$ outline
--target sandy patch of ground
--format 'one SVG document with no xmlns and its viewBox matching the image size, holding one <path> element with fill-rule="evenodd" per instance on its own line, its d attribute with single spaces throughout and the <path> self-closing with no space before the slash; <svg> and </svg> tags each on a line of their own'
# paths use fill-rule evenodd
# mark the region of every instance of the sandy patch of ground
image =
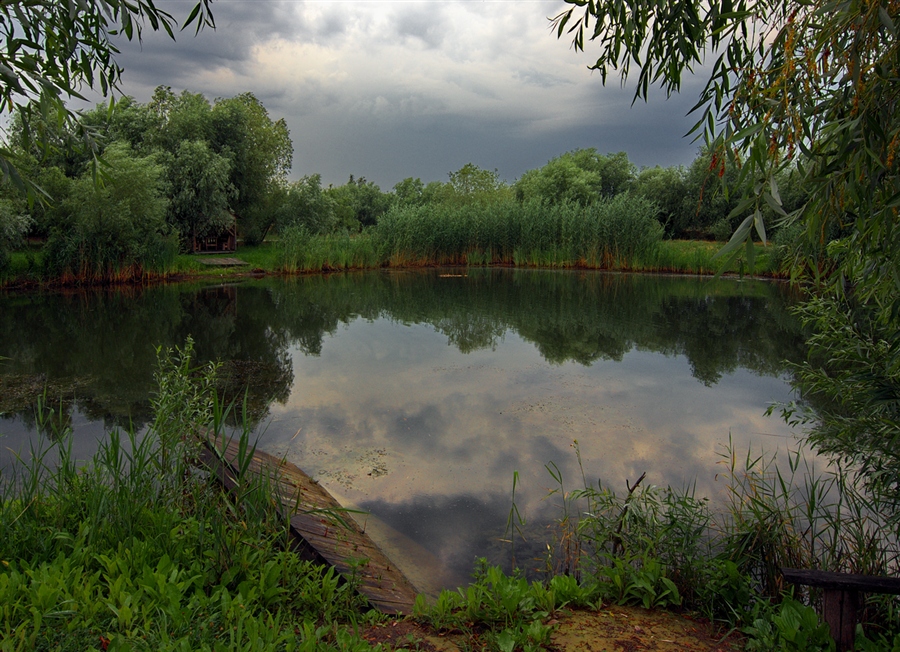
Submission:
<svg viewBox="0 0 900 652">
<path fill-rule="evenodd" d="M 727 636 L 707 623 L 664 611 L 650 611 L 634 607 L 609 606 L 596 611 L 581 610 L 560 612 L 556 617 L 557 627 L 552 638 L 552 650 L 559 652 L 638 652 L 643 651 L 666 652 L 735 652 L 743 648 L 741 638 L 735 635 Z M 391 621 L 364 629 L 363 636 L 372 643 L 381 643 L 393 650 L 401 648 L 433 652 L 452 652 L 487 647 L 477 634 L 468 634 L 459 632 L 437 633 L 411 620 Z"/>
</svg>

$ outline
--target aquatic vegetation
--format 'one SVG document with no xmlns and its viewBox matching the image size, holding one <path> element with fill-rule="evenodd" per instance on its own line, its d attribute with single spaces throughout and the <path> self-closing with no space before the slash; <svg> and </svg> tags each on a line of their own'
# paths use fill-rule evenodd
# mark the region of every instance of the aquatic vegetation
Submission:
<svg viewBox="0 0 900 652">
<path fill-rule="evenodd" d="M 0 622 L 0 650 L 81 649 L 215 650 L 370 649 L 366 643 L 339 624 L 368 618 L 352 583 L 342 580 L 333 571 L 310 565 L 285 548 L 284 529 L 264 487 L 241 476 L 241 501 L 230 500 L 212 477 L 192 468 L 199 433 L 222 426 L 226 412 L 214 397 L 216 366 L 191 367 L 192 341 L 182 350 L 161 352 L 154 408 L 155 418 L 146 433 L 113 431 L 93 459 L 86 463 L 75 460 L 70 439 L 60 432 L 53 450 L 60 457 L 57 465 L 48 463 L 50 448 L 40 449 L 0 478 Z M 244 451 L 253 453 L 244 434 Z"/>
<path fill-rule="evenodd" d="M 536 201 L 521 203 L 511 200 L 489 204 L 448 205 L 434 204 L 419 206 L 395 207 L 379 220 L 375 233 L 384 256 L 394 265 L 429 264 L 510 264 L 547 267 L 566 266 L 612 267 L 654 247 L 662 238 L 662 228 L 655 219 L 652 204 L 625 194 L 586 206 L 571 204 L 551 205 Z"/>
<path fill-rule="evenodd" d="M 643 475 L 622 495 L 600 482 L 567 493 L 559 467 L 548 465 L 563 504 L 556 547 L 546 562 L 551 572 L 566 572 L 588 581 L 600 581 L 599 595 L 615 602 L 649 607 L 680 604 L 713 619 L 742 627 L 759 645 L 753 649 L 828 649 L 815 613 L 807 605 L 816 605 L 822 596 L 813 589 L 791 589 L 782 583 L 780 568 L 815 568 L 873 575 L 896 575 L 900 556 L 896 511 L 887 501 L 867 492 L 859 478 L 835 465 L 818 473 L 798 449 L 789 453 L 786 460 L 765 454 L 737 456 L 732 447 L 722 453 L 724 502 L 717 505 L 696 497 L 691 487 L 681 490 L 647 484 Z M 862 619 L 878 635 L 897 633 L 894 599 L 874 595 L 867 600 Z"/>
</svg>

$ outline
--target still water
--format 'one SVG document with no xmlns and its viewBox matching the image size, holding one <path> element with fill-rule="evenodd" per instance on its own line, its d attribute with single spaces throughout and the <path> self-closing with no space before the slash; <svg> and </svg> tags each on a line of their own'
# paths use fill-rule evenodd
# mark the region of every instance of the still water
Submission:
<svg viewBox="0 0 900 652">
<path fill-rule="evenodd" d="M 730 440 L 736 452 L 796 448 L 795 434 L 777 418 L 764 416 L 767 405 L 792 399 L 782 361 L 803 359 L 797 322 L 788 313 L 793 299 L 786 285 L 766 282 L 574 272 L 445 269 L 407 272 L 377 272 L 248 281 L 225 285 L 176 285 L 137 289 L 0 296 L 0 357 L 0 418 L 0 470 L 48 436 L 35 426 L 36 399 L 44 391 L 74 431 L 75 454 L 87 457 L 110 428 L 147 423 L 157 348 L 179 345 L 190 335 L 202 360 L 221 360 L 221 390 L 231 397 L 244 397 L 262 449 L 289 459 L 321 482 L 346 505 L 368 510 L 367 529 L 423 589 L 463 583 L 477 555 L 502 564 L 510 555 L 503 540 L 515 471 L 519 474 L 515 504 L 527 520 L 527 543 L 518 544 L 517 558 L 539 555 L 560 502 L 546 495 L 556 486 L 544 466 L 552 462 L 563 471 L 567 491 L 583 483 L 573 445 L 577 440 L 587 480 L 622 491 L 644 471 L 650 484 L 682 486 L 696 482 L 699 493 L 715 498 L 717 464 Z"/>
</svg>

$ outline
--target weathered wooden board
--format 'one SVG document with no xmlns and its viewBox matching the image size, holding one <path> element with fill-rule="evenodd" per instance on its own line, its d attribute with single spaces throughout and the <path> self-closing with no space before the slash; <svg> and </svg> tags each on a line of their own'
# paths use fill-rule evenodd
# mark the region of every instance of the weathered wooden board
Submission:
<svg viewBox="0 0 900 652">
<path fill-rule="evenodd" d="M 874 576 L 806 569 L 781 568 L 785 580 L 791 583 L 831 589 L 849 590 L 874 593 L 900 594 L 900 578 L 879 576 Z"/>
<path fill-rule="evenodd" d="M 354 576 L 360 593 L 366 597 L 373 606 L 386 613 L 410 613 L 417 594 L 416 589 L 348 514 L 340 519 L 341 506 L 327 491 L 295 465 L 260 451 L 254 451 L 252 457 L 246 461 L 246 473 L 267 476 L 270 480 L 274 497 L 280 504 L 284 514 L 289 517 L 294 549 L 308 560 L 329 564 L 346 577 Z M 240 452 L 237 442 L 220 438 L 209 439 L 201 454 L 202 463 L 220 479 L 226 488 L 233 491 L 239 486 Z"/>
<path fill-rule="evenodd" d="M 209 258 L 198 258 L 199 262 L 204 265 L 211 266 L 229 267 L 230 266 L 242 266 L 250 264 L 235 257 L 211 257 Z"/>
</svg>

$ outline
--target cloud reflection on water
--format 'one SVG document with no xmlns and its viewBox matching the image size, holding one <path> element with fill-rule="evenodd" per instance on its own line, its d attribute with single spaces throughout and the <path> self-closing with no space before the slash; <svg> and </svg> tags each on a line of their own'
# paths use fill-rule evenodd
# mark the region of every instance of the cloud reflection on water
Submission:
<svg viewBox="0 0 900 652">
<path fill-rule="evenodd" d="M 275 406 L 261 447 L 285 455 L 344 499 L 365 508 L 434 553 L 462 582 L 476 555 L 503 556 L 496 539 L 502 536 L 510 505 L 513 471 L 520 473 L 516 504 L 523 513 L 538 520 L 551 509 L 545 498 L 554 484 L 544 465 L 552 461 L 563 471 L 569 490 L 582 482 L 572 444 L 577 439 L 588 478 L 620 490 L 646 470 L 649 484 L 684 486 L 696 480 L 701 495 L 716 495 L 715 467 L 730 437 L 738 454 L 763 441 L 767 451 L 793 442 L 793 432 L 779 420 L 762 414 L 769 402 L 789 399 L 790 389 L 782 379 L 738 370 L 708 386 L 694 378 L 686 357 L 630 350 L 619 361 L 601 360 L 588 367 L 573 363 L 552 365 L 516 333 L 508 332 L 491 348 L 463 354 L 432 327 L 379 320 L 354 320 L 325 341 L 319 358 L 294 353 L 295 390 L 284 406 Z"/>
<path fill-rule="evenodd" d="M 792 433 L 777 419 L 762 416 L 769 402 L 789 399 L 789 385 L 780 378 L 784 359 L 802 360 L 802 346 L 782 284 L 564 271 L 473 269 L 446 279 L 439 270 L 377 272 L 270 279 L 209 287 L 160 286 L 139 290 L 0 297 L 0 354 L 9 358 L 0 369 L 1 469 L 12 457 L 5 449 L 24 451 L 43 440 L 28 419 L 36 392 L 10 391 L 52 381 L 65 415 L 76 425 L 76 443 L 102 438 L 113 424 L 147 423 L 156 348 L 182 344 L 188 333 L 195 337 L 198 360 L 223 359 L 226 396 L 247 396 L 251 423 L 260 423 L 266 450 L 283 453 L 345 500 L 363 506 L 456 569 L 467 571 L 475 554 L 502 557 L 501 537 L 508 512 L 513 471 L 521 473 L 516 502 L 537 531 L 554 503 L 543 500 L 553 483 L 543 465 L 552 461 L 562 469 L 569 490 L 581 482 L 572 443 L 578 439 L 588 478 L 620 490 L 646 470 L 649 483 L 683 485 L 696 480 L 700 494 L 714 495 L 717 457 L 730 434 L 740 455 L 752 441 L 771 450 L 791 442 Z"/>
</svg>

